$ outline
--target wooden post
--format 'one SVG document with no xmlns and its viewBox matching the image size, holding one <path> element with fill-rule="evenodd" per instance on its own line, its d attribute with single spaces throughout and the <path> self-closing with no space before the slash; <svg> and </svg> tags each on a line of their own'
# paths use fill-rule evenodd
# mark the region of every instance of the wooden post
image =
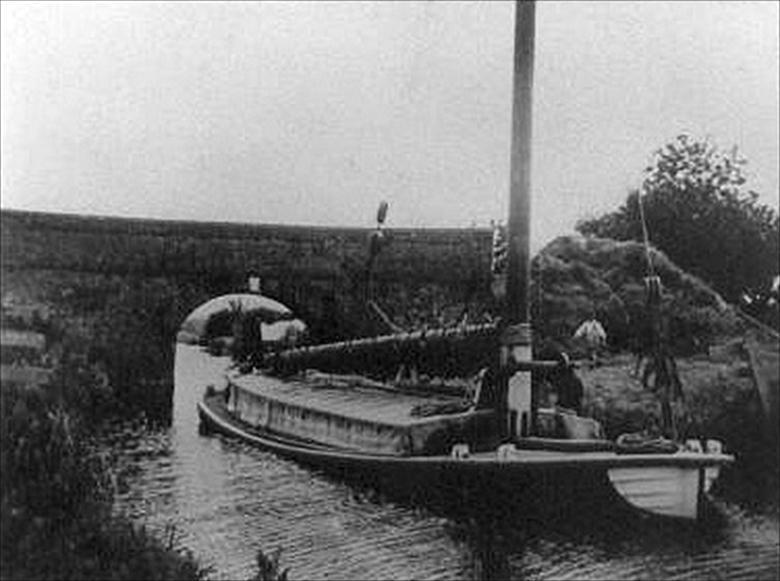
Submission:
<svg viewBox="0 0 780 581">
<path fill-rule="evenodd" d="M 532 342 L 529 305 L 530 251 L 531 140 L 532 136 L 532 98 L 535 22 L 535 2 L 531 0 L 517 0 L 516 6 L 512 131 L 508 238 L 507 291 L 506 309 L 504 318 L 506 325 L 501 338 L 501 364 L 506 367 L 518 362 L 532 360 Z M 536 422 L 536 396 L 532 393 L 531 372 L 520 371 L 510 377 L 505 388 L 507 407 L 507 430 L 510 437 L 533 435 Z"/>
</svg>

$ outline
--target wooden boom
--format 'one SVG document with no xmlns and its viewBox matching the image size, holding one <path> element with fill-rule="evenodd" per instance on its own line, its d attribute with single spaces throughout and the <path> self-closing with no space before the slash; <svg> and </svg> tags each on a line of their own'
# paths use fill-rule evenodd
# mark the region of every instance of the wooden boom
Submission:
<svg viewBox="0 0 780 581">
<path fill-rule="evenodd" d="M 401 365 L 414 366 L 419 372 L 446 377 L 475 373 L 484 367 L 494 364 L 499 338 L 496 324 L 490 323 L 399 333 L 288 349 L 264 354 L 262 365 L 284 375 L 308 368 L 334 372 L 362 371 L 385 376 L 396 373 Z M 514 365 L 513 370 L 549 369 L 558 366 L 558 362 L 546 361 L 525 361 Z"/>
<path fill-rule="evenodd" d="M 498 345 L 496 325 L 490 324 L 468 325 L 448 328 L 399 333 L 288 349 L 266 354 L 263 359 L 263 365 L 281 373 L 291 373 L 304 368 L 313 368 L 331 371 L 369 371 L 376 374 L 385 375 L 396 372 L 400 365 L 411 365 L 422 372 L 433 372 L 438 375 L 453 376 L 470 370 L 475 372 L 487 363 L 492 355 L 491 349 Z"/>
</svg>

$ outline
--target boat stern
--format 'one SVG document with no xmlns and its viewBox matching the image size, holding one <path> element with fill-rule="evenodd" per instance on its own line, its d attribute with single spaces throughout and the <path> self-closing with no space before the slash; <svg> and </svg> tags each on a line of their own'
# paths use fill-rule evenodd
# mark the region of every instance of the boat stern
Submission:
<svg viewBox="0 0 780 581">
<path fill-rule="evenodd" d="M 667 461 L 658 461 L 657 455 L 648 455 L 643 463 L 641 454 L 631 465 L 610 467 L 607 471 L 609 479 L 616 492 L 629 504 L 651 514 L 688 519 L 697 519 L 701 517 L 707 494 L 720 472 L 722 466 L 733 461 L 733 457 L 722 453 L 722 445 L 717 441 L 708 439 L 706 449 L 691 450 L 689 446 L 683 451 L 667 456 Z"/>
</svg>

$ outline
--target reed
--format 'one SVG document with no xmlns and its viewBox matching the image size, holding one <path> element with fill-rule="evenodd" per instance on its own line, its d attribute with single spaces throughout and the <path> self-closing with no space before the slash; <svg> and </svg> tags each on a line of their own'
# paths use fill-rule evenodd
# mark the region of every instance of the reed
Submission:
<svg viewBox="0 0 780 581">
<path fill-rule="evenodd" d="M 56 389 L 3 385 L 0 427 L 0 505 L 3 517 L 0 521 L 0 579 L 204 579 L 208 571 L 200 566 L 191 554 L 174 549 L 172 542 L 161 543 L 145 530 L 112 513 L 113 481 L 111 467 L 105 458 L 96 453 L 81 408 L 91 415 L 95 402 L 87 403 L 81 400 L 85 395 L 100 392 L 95 386 L 69 384 Z M 59 381 L 89 381 L 88 369 L 82 359 L 70 359 L 67 352 L 60 362 Z"/>
<path fill-rule="evenodd" d="M 280 564 L 281 548 L 278 548 L 271 553 L 267 554 L 260 549 L 258 549 L 256 556 L 257 570 L 256 574 L 247 581 L 288 581 L 289 568 L 282 569 Z"/>
</svg>

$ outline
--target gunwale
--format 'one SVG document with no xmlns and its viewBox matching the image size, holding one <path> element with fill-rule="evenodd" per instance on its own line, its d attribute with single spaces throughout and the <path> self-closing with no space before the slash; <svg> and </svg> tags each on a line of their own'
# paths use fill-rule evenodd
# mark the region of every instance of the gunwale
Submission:
<svg viewBox="0 0 780 581">
<path fill-rule="evenodd" d="M 338 448 L 296 439 L 244 424 L 232 417 L 225 406 L 222 393 L 205 398 L 197 404 L 199 416 L 208 427 L 290 457 L 326 464 L 330 462 L 369 467 L 380 465 L 387 467 L 434 468 L 454 469 L 464 471 L 482 471 L 487 468 L 504 472 L 579 468 L 597 471 L 605 471 L 612 468 L 670 466 L 685 468 L 703 468 L 726 465 L 734 461 L 733 456 L 726 454 L 705 454 L 694 452 L 682 451 L 672 454 L 620 454 L 604 451 L 582 452 L 567 452 L 548 450 L 515 449 L 502 458 L 498 450 L 471 453 L 462 458 L 449 455 L 425 456 L 421 455 L 403 456 L 380 454 Z"/>
</svg>

